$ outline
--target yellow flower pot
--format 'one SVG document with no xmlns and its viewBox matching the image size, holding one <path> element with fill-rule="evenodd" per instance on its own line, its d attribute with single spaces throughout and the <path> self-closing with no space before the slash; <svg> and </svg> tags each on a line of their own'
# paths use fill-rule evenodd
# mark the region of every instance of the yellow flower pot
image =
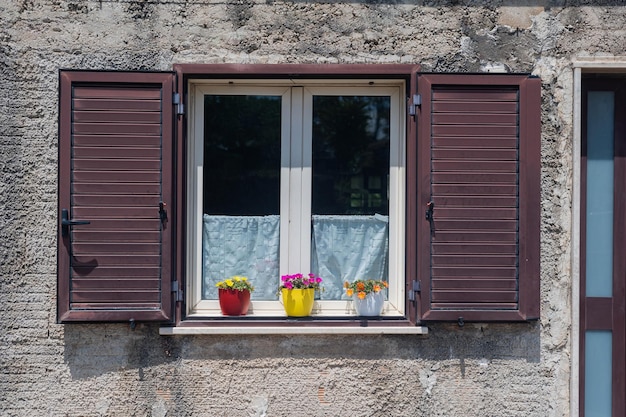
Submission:
<svg viewBox="0 0 626 417">
<path fill-rule="evenodd" d="M 283 304 L 287 316 L 292 317 L 303 317 L 310 316 L 313 308 L 315 291 L 314 289 L 286 289 L 281 289 Z"/>
</svg>

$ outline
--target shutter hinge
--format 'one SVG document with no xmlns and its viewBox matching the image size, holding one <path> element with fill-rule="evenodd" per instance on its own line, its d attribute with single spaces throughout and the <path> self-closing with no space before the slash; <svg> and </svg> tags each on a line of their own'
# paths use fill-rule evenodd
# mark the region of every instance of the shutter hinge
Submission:
<svg viewBox="0 0 626 417">
<path fill-rule="evenodd" d="M 416 301 L 416 296 L 415 294 L 420 292 L 421 291 L 421 287 L 419 281 L 415 280 L 413 280 L 411 284 L 411 288 L 408 295 L 410 301 Z"/>
<path fill-rule="evenodd" d="M 171 286 L 171 290 L 174 294 L 174 301 L 177 302 L 182 302 L 183 300 L 183 292 L 181 288 L 179 288 L 179 281 L 172 281 Z"/>
<path fill-rule="evenodd" d="M 185 113 L 184 108 L 184 104 L 181 102 L 181 98 L 179 93 L 174 93 L 173 96 L 173 104 L 176 105 L 176 114 L 179 115 L 184 115 Z"/>
<path fill-rule="evenodd" d="M 409 115 L 413 116 L 416 115 L 416 109 L 421 106 L 421 95 L 419 94 L 414 94 L 411 102 L 409 105 Z"/>
</svg>

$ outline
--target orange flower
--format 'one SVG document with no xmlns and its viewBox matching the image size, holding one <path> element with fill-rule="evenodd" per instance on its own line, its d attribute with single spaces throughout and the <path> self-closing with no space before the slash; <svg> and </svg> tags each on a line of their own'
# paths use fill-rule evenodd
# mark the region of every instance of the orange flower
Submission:
<svg viewBox="0 0 626 417">
<path fill-rule="evenodd" d="M 358 282 L 356 286 L 357 290 L 361 292 L 365 290 L 365 284 L 361 282 Z"/>
<path fill-rule="evenodd" d="M 373 288 L 374 292 L 378 293 L 379 292 L 381 291 L 381 287 L 378 285 L 374 285 Z"/>
<path fill-rule="evenodd" d="M 388 283 L 386 281 L 382 281 L 383 286 L 386 288 L 388 288 Z"/>
<path fill-rule="evenodd" d="M 353 290 L 349 288 L 346 290 L 346 294 L 349 298 L 350 297 L 353 295 Z"/>
<path fill-rule="evenodd" d="M 348 281 L 345 281 L 343 285 L 343 287 L 347 289 L 348 287 L 349 289 L 349 285 L 350 285 Z"/>
<path fill-rule="evenodd" d="M 362 291 L 359 291 L 357 295 L 359 299 L 363 300 L 366 296 L 366 293 Z"/>
</svg>

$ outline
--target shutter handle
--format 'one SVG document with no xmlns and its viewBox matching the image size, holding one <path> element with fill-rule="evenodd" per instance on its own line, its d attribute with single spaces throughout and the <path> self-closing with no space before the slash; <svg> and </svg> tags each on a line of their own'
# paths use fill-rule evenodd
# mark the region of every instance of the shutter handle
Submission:
<svg viewBox="0 0 626 417">
<path fill-rule="evenodd" d="M 70 220 L 69 217 L 69 213 L 67 209 L 62 209 L 61 216 L 62 236 L 67 236 L 69 232 L 69 227 L 75 225 L 83 225 L 90 224 L 90 221 L 82 220 Z"/>
<path fill-rule="evenodd" d="M 434 201 L 430 201 L 426 204 L 427 208 L 425 214 L 426 220 L 430 221 L 431 223 L 433 220 Z"/>
<path fill-rule="evenodd" d="M 434 217 L 433 210 L 434 212 L 434 202 L 430 201 L 426 204 L 427 208 L 425 214 L 426 220 L 428 220 L 429 221 L 431 238 L 435 236 Z"/>
<path fill-rule="evenodd" d="M 160 221 L 164 224 L 167 219 L 167 212 L 166 208 L 167 204 L 165 202 L 161 201 L 159 203 L 159 213 Z"/>
</svg>

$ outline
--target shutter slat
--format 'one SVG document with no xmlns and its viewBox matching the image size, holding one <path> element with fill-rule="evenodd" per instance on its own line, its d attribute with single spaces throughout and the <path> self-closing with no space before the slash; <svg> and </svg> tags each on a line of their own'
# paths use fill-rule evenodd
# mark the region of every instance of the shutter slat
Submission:
<svg viewBox="0 0 626 417">
<path fill-rule="evenodd" d="M 439 226 L 436 221 L 441 220 L 464 220 L 462 219 L 473 220 L 496 219 L 517 221 L 517 211 L 515 207 L 511 208 L 495 208 L 473 207 L 468 206 L 462 207 L 453 207 L 449 208 L 445 207 L 437 209 L 435 215 L 434 214 L 435 227 Z"/>
<path fill-rule="evenodd" d="M 512 125 L 516 124 L 517 118 L 516 112 L 508 113 L 488 113 L 484 114 L 478 113 L 478 109 L 472 109 L 476 113 L 457 112 L 443 113 L 435 112 L 432 119 L 433 125 L 462 125 L 466 126 L 477 125 L 487 126 L 500 125 Z"/>
<path fill-rule="evenodd" d="M 101 110 L 116 111 L 122 110 L 137 111 L 160 111 L 161 107 L 161 102 L 158 100 L 120 100 L 112 99 L 108 100 L 95 98 L 97 99 L 75 99 L 73 104 L 75 109 L 88 111 L 93 110 L 97 111 Z"/>
<path fill-rule="evenodd" d="M 72 268 L 76 268 L 81 270 L 81 275 L 86 269 L 90 268 L 95 271 L 97 267 L 104 266 L 118 267 L 123 265 L 126 266 L 160 266 L 160 255 L 141 254 L 135 255 L 119 254 L 121 255 L 98 254 L 96 259 L 93 254 L 75 254 Z M 133 271 L 130 269 L 129 273 Z M 95 274 L 97 272 L 91 272 Z"/>
<path fill-rule="evenodd" d="M 464 279 L 455 279 L 449 278 L 447 279 L 433 279 L 432 284 L 432 289 L 435 290 L 460 289 L 477 290 L 477 289 L 484 290 L 504 290 L 517 291 L 517 279 L 470 279 L 472 280 Z"/>
<path fill-rule="evenodd" d="M 453 220 L 438 220 L 436 224 L 437 229 L 436 234 L 448 231 L 471 231 L 480 230 L 494 232 L 517 232 L 517 224 L 518 223 L 506 220 L 476 220 L 469 222 L 466 220 L 455 219 Z"/>
<path fill-rule="evenodd" d="M 432 160 L 457 160 L 462 161 L 466 160 L 477 161 L 488 161 L 492 160 L 499 161 L 517 161 L 517 149 L 468 149 L 465 147 L 460 147 L 456 148 L 450 147 L 444 149 L 434 148 L 431 154 Z"/>
<path fill-rule="evenodd" d="M 439 202 L 448 207 L 516 207 L 517 203 L 517 196 L 439 196 Z"/>
<path fill-rule="evenodd" d="M 473 171 L 478 173 L 483 172 L 500 172 L 509 173 L 514 172 L 518 164 L 514 161 L 463 161 L 462 164 L 456 161 L 435 160 L 431 162 L 432 168 L 432 172 L 460 172 L 458 171 L 468 172 Z"/>
<path fill-rule="evenodd" d="M 437 268 L 451 266 L 458 267 L 462 266 L 497 267 L 517 266 L 517 256 L 509 255 L 471 254 L 472 256 L 453 254 L 441 255 L 431 254 L 432 268 Z"/>
<path fill-rule="evenodd" d="M 432 108 L 435 113 L 453 112 L 462 113 L 479 111 L 492 114 L 511 113 L 517 113 L 518 105 L 516 101 L 506 102 L 499 101 L 491 102 L 481 102 L 479 103 L 475 102 L 469 101 L 439 101 L 432 103 Z"/>
<path fill-rule="evenodd" d="M 463 148 L 472 149 L 478 147 L 483 147 L 489 149 L 500 149 L 507 148 L 509 149 L 514 148 L 517 143 L 517 139 L 515 136 L 505 137 L 480 137 L 460 136 L 452 137 L 440 136 L 433 139 L 432 145 L 433 149 L 438 149 L 450 147 L 455 148 Z"/>
<path fill-rule="evenodd" d="M 469 302 L 478 303 L 515 303 L 517 300 L 517 291 L 466 291 L 433 291 L 432 296 L 433 303 L 448 304 Z"/>
<path fill-rule="evenodd" d="M 73 244 L 73 249 L 82 256 L 88 256 L 92 254 L 96 256 L 108 254 L 118 254 L 122 251 L 127 256 L 141 255 L 145 254 L 160 255 L 160 245 L 156 243 L 147 243 L 150 242 L 146 236 L 145 242 L 139 243 L 129 243 L 119 239 L 115 242 L 101 242 L 96 243 L 90 242 L 82 242 L 75 238 Z"/>
<path fill-rule="evenodd" d="M 108 123 L 113 123 L 132 122 L 135 124 L 160 124 L 160 118 L 161 116 L 159 112 L 138 112 L 106 111 L 76 111 L 74 114 L 74 123 L 81 123 L 95 122 Z"/>
<path fill-rule="evenodd" d="M 118 159 L 76 159 L 74 162 L 74 169 L 84 171 L 104 171 L 108 170 L 113 171 L 151 171 L 158 170 L 160 166 L 160 161 L 156 160 L 147 160 L 141 159 L 133 160 L 131 165 L 128 160 Z"/>
<path fill-rule="evenodd" d="M 82 193 L 86 195 L 119 194 L 123 191 L 129 195 L 138 194 L 147 194 L 158 195 L 160 190 L 160 185 L 152 183 L 126 183 L 76 183 L 73 190 L 77 193 Z"/>
<path fill-rule="evenodd" d="M 432 184 L 432 191 L 433 195 L 442 195 L 447 197 L 451 195 L 460 196 L 468 196 L 472 195 L 474 196 L 485 195 L 489 196 L 498 195 L 514 195 L 516 189 L 516 185 L 487 184 L 481 183 L 476 183 L 472 184 L 460 184 L 456 185 L 452 184 Z"/>
<path fill-rule="evenodd" d="M 73 88 L 73 97 L 76 99 L 84 98 L 91 99 L 118 99 L 122 97 L 131 97 L 135 100 L 160 100 L 161 96 L 161 92 L 153 88 L 145 88 L 139 87 L 135 88 L 128 86 L 121 87 L 109 86 L 106 88 L 100 87 L 78 86 Z"/>
<path fill-rule="evenodd" d="M 467 243 L 460 244 L 440 243 L 433 243 L 432 252 L 435 255 L 459 255 L 466 256 L 494 254 L 516 255 L 516 245 L 511 243 L 499 243 L 501 244 L 494 243 L 490 244 L 484 243 L 473 244 Z"/>
<path fill-rule="evenodd" d="M 432 281 L 439 280 L 439 286 L 443 280 L 449 279 L 457 282 L 461 280 L 465 282 L 469 285 L 473 282 L 481 282 L 482 280 L 499 279 L 509 279 L 517 281 L 517 270 L 516 266 L 508 267 L 492 267 L 460 266 L 439 266 L 432 269 Z M 455 287 L 451 284 L 450 288 L 462 288 L 460 287 Z"/>
<path fill-rule="evenodd" d="M 128 181 L 131 177 L 133 182 L 157 182 L 160 180 L 160 176 L 158 172 L 150 171 L 143 172 L 139 171 L 108 171 L 104 172 L 100 171 L 74 171 L 73 177 L 76 182 L 103 182 L 107 180 L 112 181 Z"/>
<path fill-rule="evenodd" d="M 121 130 L 126 134 L 132 134 L 148 136 L 160 134 L 160 124 L 124 123 L 75 123 L 73 126 L 74 132 L 78 134 L 100 134 L 104 135 L 111 134 L 119 134 Z"/>
<path fill-rule="evenodd" d="M 148 266 L 131 266 L 127 265 L 123 267 L 110 267 L 99 265 L 97 271 L 98 275 L 94 277 L 93 268 L 87 267 L 74 267 L 73 270 L 75 276 L 74 280 L 83 282 L 87 279 L 97 281 L 102 279 L 106 279 L 118 281 L 145 279 L 153 278 L 158 280 L 160 277 L 160 267 L 156 266 L 152 267 Z"/>
<path fill-rule="evenodd" d="M 85 230 L 84 226 L 77 226 L 72 229 L 72 233 L 78 231 L 82 232 L 87 231 L 96 231 L 103 230 L 112 231 L 121 230 L 128 231 L 132 230 L 139 231 L 161 231 L 161 224 L 156 222 L 151 218 L 147 219 L 135 218 L 122 219 L 118 218 L 92 218 L 94 217 L 88 219 L 90 221 L 89 228 Z M 86 217 L 74 216 L 75 220 L 87 220 Z"/>
<path fill-rule="evenodd" d="M 517 135 L 517 126 L 499 125 L 434 125 L 432 127 L 433 135 L 440 136 L 487 137 L 490 136 L 512 136 Z"/>
<path fill-rule="evenodd" d="M 118 230 L 99 230 L 81 231 L 77 228 L 72 231 L 75 242 L 94 242 L 107 243 L 114 242 L 137 243 L 152 242 L 159 239 L 159 231 L 148 231 L 142 230 L 138 231 Z"/>
<path fill-rule="evenodd" d="M 140 136 L 134 135 L 110 135 L 74 135 L 74 145 L 84 147 L 94 146 L 99 147 L 106 147 L 110 146 L 119 147 L 160 147 L 161 139 L 159 135 L 144 135 Z"/>
<path fill-rule="evenodd" d="M 454 88 L 444 88 L 434 89 L 432 93 L 433 100 L 434 102 L 445 101 L 467 102 L 476 105 L 480 104 L 482 102 L 512 102 L 516 103 L 518 100 L 518 94 L 516 90 L 512 89 L 507 90 L 503 89 L 473 87 L 456 89 Z"/>
<path fill-rule="evenodd" d="M 130 206 L 139 207 L 158 207 L 160 197 L 158 194 L 150 195 L 114 195 L 105 195 L 95 198 L 91 195 L 76 195 L 72 197 L 72 203 L 81 206 L 113 207 L 126 207 Z"/>
<path fill-rule="evenodd" d="M 130 279 L 126 278 L 122 279 L 73 279 L 73 287 L 76 292 L 80 292 L 101 291 L 114 289 L 119 290 L 160 290 L 160 280 L 156 279 L 138 279 L 135 276 L 135 279 Z"/>
<path fill-rule="evenodd" d="M 108 146 L 104 147 L 74 147 L 74 155 L 76 159 L 90 159 L 92 158 L 105 160 L 108 159 L 114 159 L 123 160 L 127 159 L 140 160 L 160 160 L 161 155 L 160 146 L 136 148 L 126 147 L 119 147 Z"/>
<path fill-rule="evenodd" d="M 451 173 L 447 172 L 432 172 L 432 184 L 462 184 L 467 183 L 469 184 L 482 183 L 495 184 L 493 183 L 508 184 L 517 184 L 517 175 L 513 173 L 478 173 L 470 171 L 471 172 L 455 172 Z"/>
</svg>

